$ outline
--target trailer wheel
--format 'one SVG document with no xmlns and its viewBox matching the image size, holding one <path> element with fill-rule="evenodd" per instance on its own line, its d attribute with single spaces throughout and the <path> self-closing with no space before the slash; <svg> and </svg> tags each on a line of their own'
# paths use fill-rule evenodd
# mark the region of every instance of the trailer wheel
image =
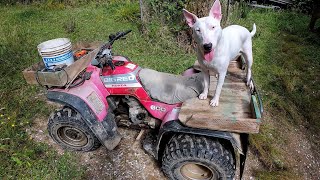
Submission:
<svg viewBox="0 0 320 180">
<path fill-rule="evenodd" d="M 77 112 L 69 108 L 65 108 L 58 110 L 51 114 L 48 121 L 48 131 L 53 140 L 62 147 L 69 150 L 79 151 L 83 151 L 85 152 L 94 150 L 101 146 L 100 142 L 84 121 L 81 115 Z"/>
<path fill-rule="evenodd" d="M 215 139 L 211 139 L 204 136 L 200 136 L 183 134 L 173 136 L 169 143 L 167 144 L 162 160 L 162 168 L 167 177 L 171 179 L 176 179 L 180 180 L 184 179 L 191 180 L 231 179 L 233 179 L 235 172 L 235 164 L 233 156 L 230 150 L 223 146 L 219 141 Z"/>
</svg>

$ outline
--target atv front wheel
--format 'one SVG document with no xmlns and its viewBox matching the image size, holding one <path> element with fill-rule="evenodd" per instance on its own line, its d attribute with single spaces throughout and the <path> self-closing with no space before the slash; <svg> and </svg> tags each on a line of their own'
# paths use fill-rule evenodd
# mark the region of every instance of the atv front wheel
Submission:
<svg viewBox="0 0 320 180">
<path fill-rule="evenodd" d="M 170 179 L 186 180 L 205 180 L 228 179 L 233 179 L 235 172 L 235 164 L 233 156 L 230 150 L 223 146 L 219 141 L 215 139 L 211 139 L 203 136 L 189 135 L 186 134 L 174 135 L 167 145 L 162 159 L 162 168 L 164 172 Z"/>
<path fill-rule="evenodd" d="M 64 108 L 54 112 L 50 117 L 48 123 L 48 131 L 53 140 L 61 146 L 66 149 L 78 151 L 85 151 L 85 152 L 94 150 L 101 146 L 100 142 L 90 129 L 85 123 L 83 119 L 79 113 L 69 108 Z"/>
</svg>

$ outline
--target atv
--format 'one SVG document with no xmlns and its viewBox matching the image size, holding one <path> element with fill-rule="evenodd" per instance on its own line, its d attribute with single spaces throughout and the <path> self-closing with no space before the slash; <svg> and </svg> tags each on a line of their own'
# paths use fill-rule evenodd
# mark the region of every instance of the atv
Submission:
<svg viewBox="0 0 320 180">
<path fill-rule="evenodd" d="M 143 147 L 158 160 L 166 176 L 171 179 L 234 179 L 236 172 L 236 168 L 240 166 L 240 176 L 243 172 L 248 142 L 248 131 L 232 131 L 227 128 L 213 129 L 209 125 L 193 127 L 194 124 L 199 125 L 196 120 L 191 120 L 194 116 L 186 118 L 183 122 L 180 118 L 185 103 L 191 100 L 198 101 L 197 96 L 203 91 L 203 74 L 194 68 L 188 69 L 184 75 L 174 75 L 140 67 L 126 57 L 113 55 L 112 44 L 127 35 L 131 30 L 109 36 L 109 41 L 101 45 L 83 72 L 67 87 L 49 86 L 46 96 L 49 100 L 62 104 L 63 108 L 52 113 L 48 121 L 48 131 L 53 140 L 63 148 L 76 151 L 92 151 L 103 145 L 109 150 L 113 150 L 121 141 L 121 135 L 118 131 L 119 126 L 151 130 L 143 142 Z M 255 112 L 262 112 L 262 107 L 251 111 Z M 251 118 L 258 122 L 261 117 L 256 116 Z M 184 111 L 184 117 L 193 110 Z M 248 96 L 257 92 L 253 90 Z M 213 109 L 208 103 L 206 107 Z M 197 102 L 190 105 L 197 106 Z"/>
</svg>

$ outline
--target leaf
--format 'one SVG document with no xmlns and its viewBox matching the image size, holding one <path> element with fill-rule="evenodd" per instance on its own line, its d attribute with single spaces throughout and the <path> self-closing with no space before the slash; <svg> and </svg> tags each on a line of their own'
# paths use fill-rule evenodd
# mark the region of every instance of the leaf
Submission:
<svg viewBox="0 0 320 180">
<path fill-rule="evenodd" d="M 20 166 L 22 165 L 22 161 L 18 158 L 16 157 L 12 157 L 10 158 Z"/>
</svg>

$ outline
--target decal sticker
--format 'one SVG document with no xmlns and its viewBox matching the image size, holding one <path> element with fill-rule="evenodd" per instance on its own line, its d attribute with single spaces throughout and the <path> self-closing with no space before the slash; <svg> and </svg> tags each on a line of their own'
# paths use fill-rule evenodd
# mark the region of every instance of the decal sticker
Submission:
<svg viewBox="0 0 320 180">
<path fill-rule="evenodd" d="M 113 75 L 107 76 L 101 76 L 101 79 L 106 87 L 111 88 L 119 88 L 142 87 L 141 85 L 136 78 L 136 73 L 141 69 L 138 67 L 135 71 L 130 73 L 124 74 Z M 132 65 L 136 66 L 133 64 L 132 64 Z"/>
<path fill-rule="evenodd" d="M 158 106 L 152 105 L 150 106 L 151 110 L 159 111 L 164 112 L 167 110 L 165 108 Z"/>
<path fill-rule="evenodd" d="M 129 83 L 136 82 L 135 76 L 132 74 L 125 74 L 125 75 L 106 77 L 104 78 L 103 82 L 106 83 L 114 83 L 116 84 L 121 83 L 125 83 L 123 82 Z"/>
<path fill-rule="evenodd" d="M 117 88 L 128 87 L 142 87 L 140 83 L 130 83 L 128 84 L 105 84 L 105 87 Z"/>
<path fill-rule="evenodd" d="M 129 63 L 124 67 L 126 67 L 132 70 L 137 66 L 131 63 Z"/>
<path fill-rule="evenodd" d="M 98 114 L 100 114 L 105 107 L 104 103 L 101 100 L 96 93 L 97 92 L 93 92 L 88 96 L 86 98 L 90 104 L 93 108 L 94 111 Z"/>
</svg>

